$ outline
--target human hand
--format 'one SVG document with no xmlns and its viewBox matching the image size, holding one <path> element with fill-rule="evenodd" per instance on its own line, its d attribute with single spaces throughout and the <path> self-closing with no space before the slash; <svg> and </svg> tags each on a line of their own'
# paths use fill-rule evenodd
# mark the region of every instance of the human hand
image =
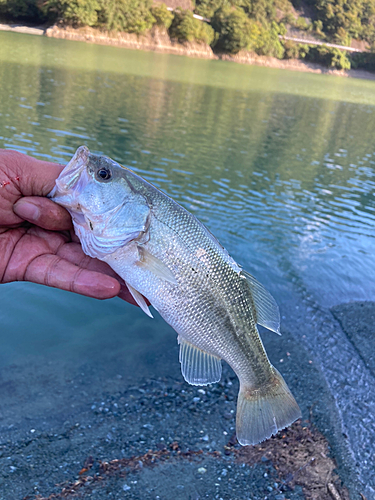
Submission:
<svg viewBox="0 0 375 500">
<path fill-rule="evenodd" d="M 122 279 L 105 263 L 85 255 L 73 231 L 70 215 L 65 209 L 45 197 L 52 189 L 63 167 L 56 164 L 38 160 L 18 152 L 0 149 L 0 284 L 16 281 L 27 281 L 54 287 L 101 299 L 105 299 L 117 296 L 134 304 L 134 301 Z"/>
</svg>

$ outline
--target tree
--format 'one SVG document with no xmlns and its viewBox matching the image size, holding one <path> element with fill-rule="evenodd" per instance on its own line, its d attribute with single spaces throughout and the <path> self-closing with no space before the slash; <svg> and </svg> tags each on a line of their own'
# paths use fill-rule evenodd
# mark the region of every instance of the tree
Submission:
<svg viewBox="0 0 375 500">
<path fill-rule="evenodd" d="M 209 19 L 213 17 L 215 12 L 220 8 L 226 5 L 230 5 L 229 0 L 196 0 L 195 5 L 195 11 L 197 14 Z"/>
<path fill-rule="evenodd" d="M 218 9 L 215 13 L 211 21 L 212 26 L 218 34 L 215 47 L 221 50 L 231 53 L 237 53 L 243 49 L 253 50 L 256 47 L 260 33 L 260 29 L 258 24 L 248 18 L 244 11 L 240 8 L 224 6 Z"/>
<path fill-rule="evenodd" d="M 263 24 L 271 21 L 276 20 L 276 12 L 275 1 L 271 0 L 239 0 L 238 3 L 251 18 L 256 20 Z"/>
<path fill-rule="evenodd" d="M 279 38 L 279 34 L 285 34 L 285 28 L 283 24 L 279 25 L 273 21 L 270 25 L 266 26 L 262 26 L 261 31 L 256 47 L 256 52 L 261 55 L 271 56 L 277 58 L 282 59 L 284 55 L 284 47 L 282 43 Z"/>
<path fill-rule="evenodd" d="M 156 21 L 156 24 L 160 26 L 164 26 L 167 30 L 170 27 L 174 17 L 173 13 L 168 10 L 165 3 L 157 3 L 152 6 L 151 11 L 151 12 Z"/>
<path fill-rule="evenodd" d="M 42 11 L 52 20 L 61 20 L 68 24 L 71 24 L 75 26 L 92 26 L 96 24 L 98 20 L 98 11 L 100 10 L 100 6 L 97 0 L 47 0 L 44 2 L 39 4 Z"/>
<path fill-rule="evenodd" d="M 177 39 L 182 42 L 186 41 L 190 42 L 195 41 L 203 42 L 209 45 L 213 42 L 215 34 L 213 28 L 209 25 L 193 17 L 193 13 L 188 10 L 178 10 L 176 12 L 169 31 L 171 37 Z"/>
<path fill-rule="evenodd" d="M 149 30 L 156 21 L 151 12 L 152 0 L 101 0 L 101 10 L 99 18 L 100 23 L 104 25 L 107 29 L 115 31 L 122 31 L 139 34 Z"/>
<path fill-rule="evenodd" d="M 0 14 L 10 18 L 21 19 L 34 20 L 38 22 L 43 20 L 43 15 L 37 5 L 37 0 L 0 0 Z"/>
</svg>

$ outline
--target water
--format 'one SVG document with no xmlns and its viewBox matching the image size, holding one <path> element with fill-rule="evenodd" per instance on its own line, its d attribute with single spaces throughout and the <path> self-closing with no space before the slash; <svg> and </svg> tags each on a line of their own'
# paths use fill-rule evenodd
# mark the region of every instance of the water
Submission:
<svg viewBox="0 0 375 500">
<path fill-rule="evenodd" d="M 375 126 L 375 82 L 192 59 L 9 33 L 0 33 L 0 146 L 64 164 L 80 144 L 86 144 L 93 152 L 105 154 L 128 166 L 165 191 L 204 222 L 237 261 L 267 286 L 280 305 L 285 324 L 292 328 L 295 311 L 307 299 L 323 311 L 336 304 L 354 300 L 375 300 L 374 225 L 375 147 L 373 137 Z M 63 362 L 73 370 L 86 363 L 109 376 L 122 374 L 163 376 L 170 373 L 179 377 L 177 359 L 167 359 L 175 342 L 175 333 L 159 318 L 148 320 L 139 310 L 116 299 L 104 303 L 27 283 L 1 285 L 0 369 L 27 364 L 57 366 Z M 49 406 L 57 403 L 50 395 Z"/>
<path fill-rule="evenodd" d="M 373 82 L 306 74 L 133 51 L 4 33 L 0 38 L 1 78 L 1 146 L 18 150 L 37 157 L 65 163 L 79 144 L 85 143 L 94 151 L 106 154 L 129 166 L 166 191 L 205 222 L 240 263 L 254 272 L 259 270 L 267 283 L 277 280 L 277 269 L 287 253 L 298 274 L 327 306 L 344 300 L 367 299 L 375 296 L 374 263 L 371 252 L 374 223 L 374 169 L 375 155 L 373 141 L 375 98 Z M 322 291 L 320 282 L 327 284 Z"/>
</svg>

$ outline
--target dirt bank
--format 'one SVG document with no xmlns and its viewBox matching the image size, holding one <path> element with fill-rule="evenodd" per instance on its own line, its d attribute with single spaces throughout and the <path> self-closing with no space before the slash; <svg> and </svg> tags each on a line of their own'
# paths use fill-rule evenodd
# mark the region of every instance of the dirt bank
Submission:
<svg viewBox="0 0 375 500">
<path fill-rule="evenodd" d="M 217 59 L 209 45 L 195 42 L 188 42 L 184 44 L 171 40 L 166 31 L 166 30 L 155 27 L 148 33 L 144 35 L 138 35 L 130 33 L 118 32 L 109 32 L 87 27 L 83 28 L 60 27 L 56 25 L 47 29 L 45 35 L 50 37 L 82 41 L 99 44 L 116 46 L 131 49 L 137 49 L 196 57 L 211 59 Z"/>
</svg>

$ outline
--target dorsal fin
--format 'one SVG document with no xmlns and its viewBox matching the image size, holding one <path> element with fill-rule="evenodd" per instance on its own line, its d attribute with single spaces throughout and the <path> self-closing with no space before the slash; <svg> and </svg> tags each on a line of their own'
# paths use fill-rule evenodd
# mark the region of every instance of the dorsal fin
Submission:
<svg viewBox="0 0 375 500">
<path fill-rule="evenodd" d="M 281 335 L 279 330 L 280 326 L 280 318 L 279 309 L 275 300 L 262 284 L 257 281 L 253 276 L 242 269 L 241 273 L 245 276 L 250 287 L 256 310 L 256 322 L 260 325 L 280 335 Z"/>
<path fill-rule="evenodd" d="M 181 369 L 183 377 L 189 384 L 196 385 L 205 385 L 217 382 L 221 379 L 222 366 L 220 358 L 212 355 L 196 347 L 179 336 L 178 337 L 178 342 L 180 345 L 180 349 L 179 360 L 181 364 Z"/>
</svg>

